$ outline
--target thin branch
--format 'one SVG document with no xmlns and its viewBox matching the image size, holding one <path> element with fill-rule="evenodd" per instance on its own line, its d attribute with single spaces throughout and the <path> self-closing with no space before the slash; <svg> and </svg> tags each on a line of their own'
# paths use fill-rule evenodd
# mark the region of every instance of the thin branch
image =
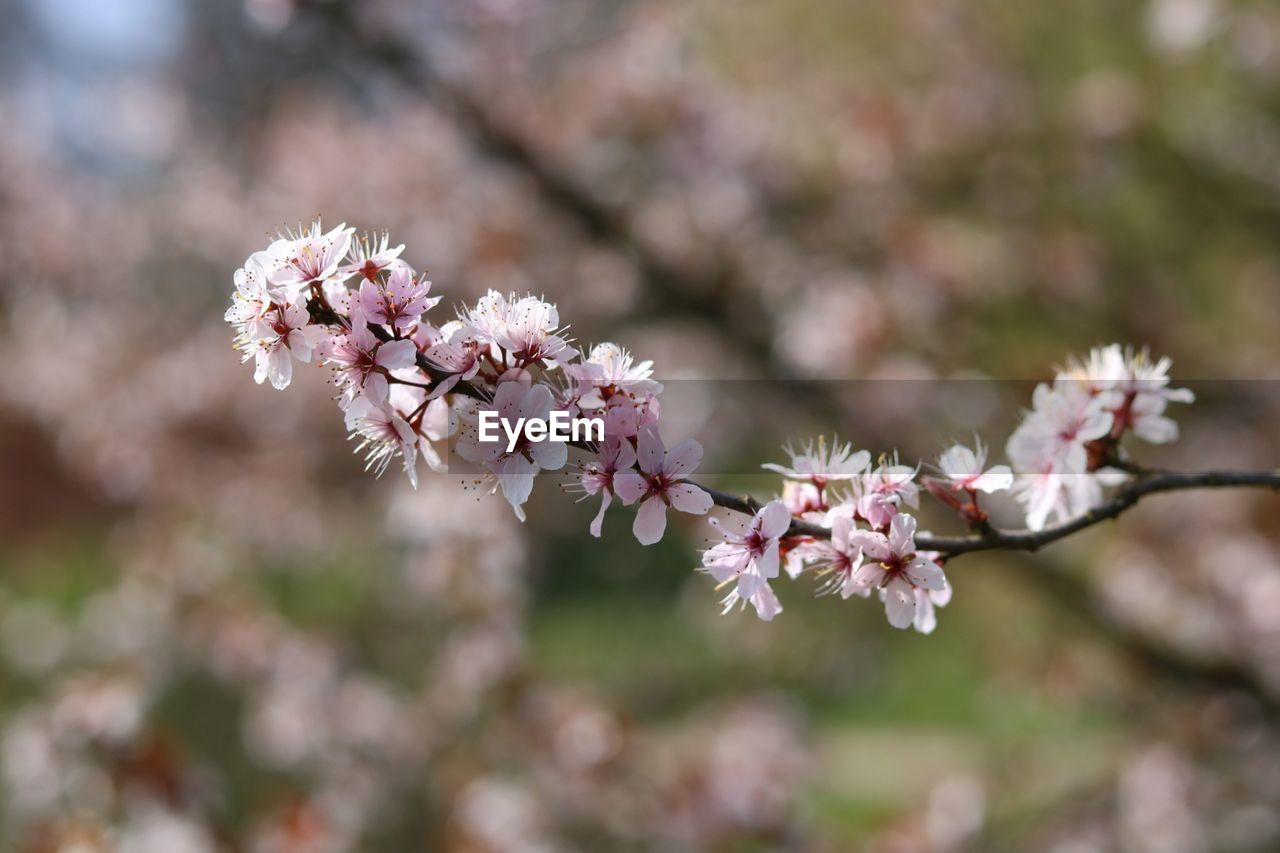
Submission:
<svg viewBox="0 0 1280 853">
<path fill-rule="evenodd" d="M 1135 476 L 1110 499 L 1082 516 L 1038 531 L 1028 530 L 1008 531 L 990 527 L 974 535 L 955 537 L 920 535 L 914 539 L 919 550 L 939 552 L 946 556 L 993 550 L 1034 552 L 1044 546 L 1107 520 L 1114 519 L 1148 495 L 1156 493 L 1211 488 L 1254 487 L 1280 491 L 1280 471 L 1242 472 L 1225 471 L 1189 472 L 1152 472 Z M 717 506 L 745 514 L 753 514 L 761 506 L 754 498 L 736 496 L 687 480 L 707 492 Z M 788 536 L 805 536 L 824 539 L 830 537 L 830 529 L 796 519 L 788 532 Z"/>
</svg>

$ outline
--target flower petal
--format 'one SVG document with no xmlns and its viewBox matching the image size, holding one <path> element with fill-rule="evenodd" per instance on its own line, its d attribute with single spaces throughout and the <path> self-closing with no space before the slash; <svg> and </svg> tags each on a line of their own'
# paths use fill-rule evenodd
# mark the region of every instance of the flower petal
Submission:
<svg viewBox="0 0 1280 853">
<path fill-rule="evenodd" d="M 660 498 L 650 497 L 641 504 L 636 516 L 633 526 L 633 532 L 639 542 L 643 545 L 651 545 L 661 540 L 666 526 L 666 506 Z"/>
</svg>

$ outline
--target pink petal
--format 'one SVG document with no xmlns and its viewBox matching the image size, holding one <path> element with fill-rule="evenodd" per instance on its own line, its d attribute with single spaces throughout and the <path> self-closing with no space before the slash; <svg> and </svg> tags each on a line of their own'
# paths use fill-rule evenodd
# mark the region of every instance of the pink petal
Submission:
<svg viewBox="0 0 1280 853">
<path fill-rule="evenodd" d="M 648 490 L 648 483 L 640 473 L 630 470 L 618 472 L 615 476 L 613 483 L 614 492 L 626 505 L 630 505 L 645 495 Z"/>
<path fill-rule="evenodd" d="M 666 453 L 663 468 L 664 473 L 671 479 L 681 479 L 688 476 L 699 464 L 703 455 L 703 449 L 700 443 L 692 439 L 687 439 Z"/>
<path fill-rule="evenodd" d="M 610 506 L 612 499 L 611 495 L 606 489 L 603 493 L 601 504 L 598 512 L 590 526 L 590 532 L 595 538 L 600 538 L 602 534 L 602 526 L 606 511 Z"/>
<path fill-rule="evenodd" d="M 640 430 L 638 435 L 637 452 L 637 457 L 640 468 L 647 473 L 654 475 L 662 473 L 665 454 L 665 450 L 661 438 L 655 428 L 649 427 Z"/>
<path fill-rule="evenodd" d="M 780 500 L 774 500 L 765 505 L 758 513 L 759 529 L 762 536 L 767 539 L 774 539 L 784 534 L 791 524 L 791 513 L 785 504 Z"/>
<path fill-rule="evenodd" d="M 919 557 L 906 567 L 906 574 L 909 580 L 916 586 L 928 590 L 941 590 L 946 588 L 946 580 L 942 569 L 932 560 L 923 557 Z"/>
<path fill-rule="evenodd" d="M 683 512 L 700 515 L 704 514 L 712 508 L 713 501 L 710 495 L 698 487 L 687 484 L 679 484 L 669 487 L 666 491 L 666 495 L 672 506 Z"/>
<path fill-rule="evenodd" d="M 658 497 L 650 497 L 641 504 L 633 526 L 633 531 L 638 541 L 643 545 L 651 545 L 661 540 L 666 526 L 666 506 Z"/>
<path fill-rule="evenodd" d="M 385 343 L 379 347 L 375 359 L 377 364 L 388 369 L 398 369 L 414 366 L 417 353 L 416 345 L 411 340 L 399 340 Z"/>
</svg>

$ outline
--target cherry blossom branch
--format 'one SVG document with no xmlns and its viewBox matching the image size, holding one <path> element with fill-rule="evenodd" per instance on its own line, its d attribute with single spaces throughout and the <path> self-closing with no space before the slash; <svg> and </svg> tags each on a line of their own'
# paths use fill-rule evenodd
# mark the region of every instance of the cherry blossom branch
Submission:
<svg viewBox="0 0 1280 853">
<path fill-rule="evenodd" d="M 1041 530 L 1002 530 L 989 526 L 972 535 L 956 537 L 917 535 L 914 541 L 920 550 L 938 552 L 946 556 L 992 550 L 1033 551 L 1107 520 L 1114 519 L 1148 495 L 1156 493 L 1211 488 L 1256 487 L 1280 491 L 1280 471 L 1241 472 L 1233 471 L 1180 472 L 1164 471 L 1148 471 L 1136 475 L 1110 499 L 1082 516 Z M 762 505 L 750 496 L 738 496 L 688 481 L 709 494 L 716 506 L 747 515 L 754 515 Z M 794 518 L 785 536 L 830 539 L 831 529 Z"/>
<path fill-rule="evenodd" d="M 1115 519 L 1146 496 L 1157 493 L 1212 488 L 1254 487 L 1280 491 L 1280 471 L 1237 472 L 1232 471 L 1179 472 L 1167 471 L 1152 471 L 1136 475 L 1108 500 L 1083 515 L 1071 520 L 1036 531 L 1027 530 L 1005 531 L 988 526 L 975 535 L 958 537 L 917 536 L 916 543 L 922 550 L 936 551 L 949 556 L 991 550 L 1036 551 L 1042 547 L 1107 520 Z"/>
</svg>

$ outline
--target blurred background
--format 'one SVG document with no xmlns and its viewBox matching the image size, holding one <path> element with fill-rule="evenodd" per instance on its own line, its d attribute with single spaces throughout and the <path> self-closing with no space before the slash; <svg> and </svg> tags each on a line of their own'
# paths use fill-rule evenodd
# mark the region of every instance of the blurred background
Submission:
<svg viewBox="0 0 1280 853">
<path fill-rule="evenodd" d="M 1280 8 L 1261 0 L 1088 0 L 1070 5 L 949 0 L 857 4 L 692 0 L 365 0 L 0 0 L 0 782 L 0 848 L 18 851 L 808 851 L 1266 851 L 1280 849 L 1280 546 L 1275 496 L 1226 492 L 1166 496 L 1038 555 L 971 555 L 949 569 L 957 594 L 930 638 L 891 630 L 876 606 L 814 597 L 808 582 L 783 585 L 779 620 L 720 614 L 712 584 L 692 570 L 708 533 L 701 522 L 680 523 L 653 549 L 634 543 L 627 513 L 609 516 L 603 541 L 585 533 L 595 506 L 570 506 L 544 477 L 522 527 L 499 499 L 478 500 L 452 477 L 371 479 L 351 454 L 322 372 L 302 369 L 286 394 L 253 384 L 222 320 L 234 270 L 275 231 L 315 217 L 390 232 L 450 303 L 496 288 L 546 293 L 582 342 L 616 339 L 655 363 L 662 380 L 706 380 L 664 407 L 675 437 L 701 437 L 722 488 L 777 487 L 742 474 L 781 454 L 757 432 L 760 411 L 783 412 L 782 433 L 837 426 L 861 447 L 936 449 L 980 429 L 1000 456 L 1010 420 L 1030 389 L 1022 380 L 1044 378 L 1070 353 L 1117 339 L 1169 355 L 1206 402 L 1177 412 L 1184 440 L 1148 460 L 1179 467 L 1276 466 L 1280 372 Z M 714 388 L 752 386 L 720 406 Z"/>
</svg>

